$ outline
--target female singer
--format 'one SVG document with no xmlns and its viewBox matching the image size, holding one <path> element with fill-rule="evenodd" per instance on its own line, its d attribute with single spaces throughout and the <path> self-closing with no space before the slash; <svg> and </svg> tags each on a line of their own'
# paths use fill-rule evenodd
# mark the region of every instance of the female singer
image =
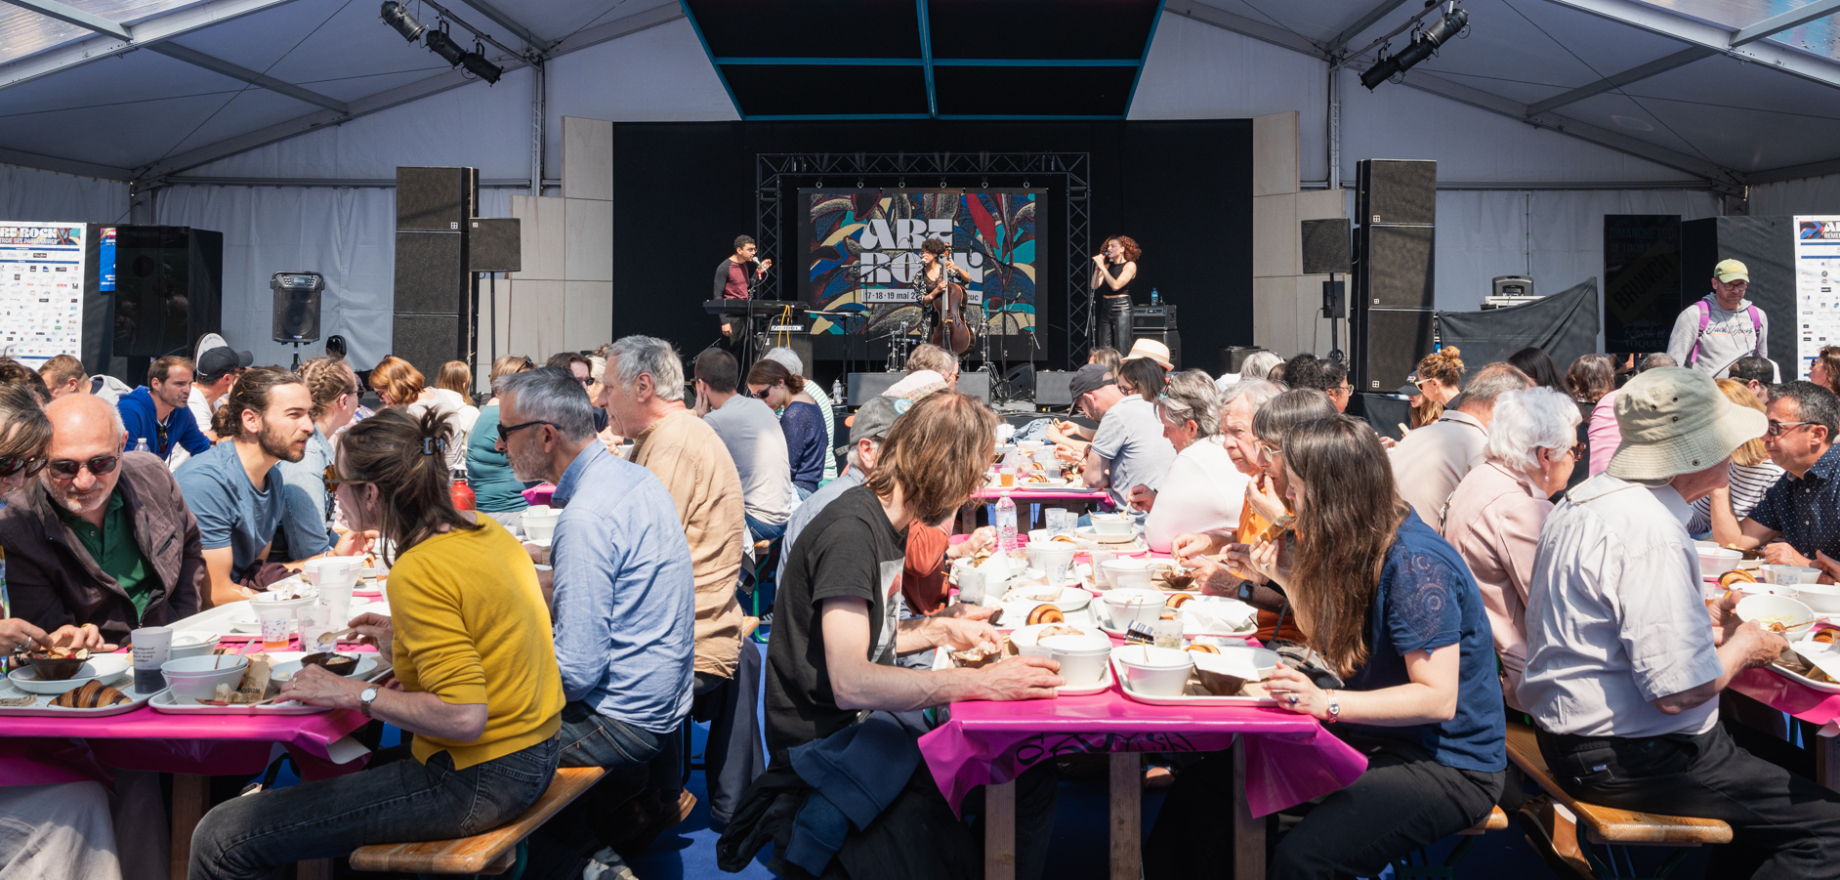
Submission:
<svg viewBox="0 0 1840 880">
<path fill-rule="evenodd" d="M 1096 345 L 1127 351 L 1132 344 L 1132 300 L 1128 286 L 1137 274 L 1136 262 L 1142 250 L 1132 238 L 1120 235 L 1108 238 L 1102 247 L 1102 253 L 1093 257 L 1094 267 L 1089 288 L 1102 293 L 1103 301 L 1098 323 Z"/>
<path fill-rule="evenodd" d="M 946 244 L 938 239 L 929 238 L 921 244 L 922 269 L 915 274 L 912 283 L 923 313 L 921 335 L 923 341 L 930 339 L 932 331 L 938 320 L 937 298 L 945 293 L 954 275 L 961 284 L 968 280 L 968 274 L 955 265 L 947 254 Z"/>
</svg>

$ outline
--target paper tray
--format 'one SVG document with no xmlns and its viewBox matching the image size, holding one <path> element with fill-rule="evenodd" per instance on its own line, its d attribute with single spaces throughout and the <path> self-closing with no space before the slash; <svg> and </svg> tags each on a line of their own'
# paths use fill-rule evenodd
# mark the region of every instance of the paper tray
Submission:
<svg viewBox="0 0 1840 880">
<path fill-rule="evenodd" d="M 1822 692 L 1840 694 L 1840 684 L 1820 682 L 1811 679 L 1775 664 L 1770 664 L 1768 670 L 1809 688 Z"/>
<path fill-rule="evenodd" d="M 180 704 L 168 689 L 159 693 L 149 703 L 155 712 L 170 714 L 240 715 L 302 715 L 317 714 L 332 711 L 327 707 L 313 706 L 297 702 L 279 703 L 264 705 L 232 705 L 220 706 L 200 704 Z"/>
<path fill-rule="evenodd" d="M 1100 682 L 1094 685 L 1083 687 L 1062 687 L 1057 689 L 1056 696 L 1080 696 L 1100 694 L 1110 690 L 1116 679 L 1108 662 Z M 933 670 L 938 671 L 956 668 L 956 664 L 950 656 L 950 650 L 941 648 L 935 650 Z"/>
<path fill-rule="evenodd" d="M 129 703 L 93 709 L 75 709 L 52 706 L 51 702 L 60 695 L 32 695 L 0 679 L 0 699 L 6 699 L 33 696 L 37 697 L 32 705 L 21 706 L 0 706 L 0 716 L 29 717 L 72 717 L 76 718 L 101 717 L 123 714 L 136 710 L 147 704 L 152 696 L 167 693 L 163 690 L 151 695 L 144 695 L 135 690 L 130 676 L 118 684 L 117 688 L 132 699 Z M 73 730 L 71 735 L 80 735 L 81 731 Z"/>
<path fill-rule="evenodd" d="M 1128 683 L 1124 670 L 1119 667 L 1118 661 L 1115 656 L 1108 665 L 1113 671 L 1120 686 L 1119 690 L 1127 699 L 1151 705 L 1186 707 L 1194 706 L 1239 707 L 1278 706 L 1277 700 L 1269 697 L 1241 696 L 1221 696 L 1210 694 L 1184 694 L 1172 696 L 1163 696 L 1143 694 L 1132 689 Z M 1199 687 L 1191 680 L 1189 687 Z"/>
</svg>

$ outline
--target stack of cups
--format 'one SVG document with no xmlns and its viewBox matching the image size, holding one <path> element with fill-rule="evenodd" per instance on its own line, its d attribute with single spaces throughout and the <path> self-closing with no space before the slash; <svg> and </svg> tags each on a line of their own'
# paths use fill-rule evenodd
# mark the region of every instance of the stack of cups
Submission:
<svg viewBox="0 0 1840 880">
<path fill-rule="evenodd" d="M 363 566 L 363 557 L 357 556 L 323 557 L 312 562 L 318 562 L 317 584 L 319 592 L 318 604 L 327 606 L 331 609 L 330 624 L 337 628 L 343 628 L 349 620 L 352 593 Z"/>
<path fill-rule="evenodd" d="M 525 510 L 522 517 L 522 524 L 527 540 L 538 543 L 546 543 L 552 538 L 561 510 L 543 505 L 533 505 Z"/>
</svg>

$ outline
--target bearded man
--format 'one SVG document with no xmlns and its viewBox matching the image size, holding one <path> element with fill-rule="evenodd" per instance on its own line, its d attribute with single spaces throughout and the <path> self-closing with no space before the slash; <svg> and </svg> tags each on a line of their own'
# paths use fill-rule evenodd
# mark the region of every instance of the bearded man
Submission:
<svg viewBox="0 0 1840 880">
<path fill-rule="evenodd" d="M 54 431 L 39 478 L 22 486 L 0 513 L 0 544 L 6 556 L 6 582 L 14 616 L 30 621 L 64 643 L 93 648 L 122 643 L 134 628 L 168 623 L 197 613 L 206 566 L 199 527 L 166 464 L 155 454 L 124 452 L 127 437 L 119 412 L 104 400 L 84 393 L 61 397 L 45 409 Z"/>
</svg>

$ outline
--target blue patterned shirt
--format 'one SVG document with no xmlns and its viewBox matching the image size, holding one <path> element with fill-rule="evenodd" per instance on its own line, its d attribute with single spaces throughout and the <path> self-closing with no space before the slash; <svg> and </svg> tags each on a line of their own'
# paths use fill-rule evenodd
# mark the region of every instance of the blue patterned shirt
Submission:
<svg viewBox="0 0 1840 880">
<path fill-rule="evenodd" d="M 1800 479 L 1786 473 L 1764 495 L 1762 500 L 1750 511 L 1749 518 L 1764 527 L 1780 533 L 1781 539 L 1807 558 L 1814 559 L 1817 550 L 1840 559 L 1840 477 L 1840 446 L 1831 446 Z"/>
</svg>

